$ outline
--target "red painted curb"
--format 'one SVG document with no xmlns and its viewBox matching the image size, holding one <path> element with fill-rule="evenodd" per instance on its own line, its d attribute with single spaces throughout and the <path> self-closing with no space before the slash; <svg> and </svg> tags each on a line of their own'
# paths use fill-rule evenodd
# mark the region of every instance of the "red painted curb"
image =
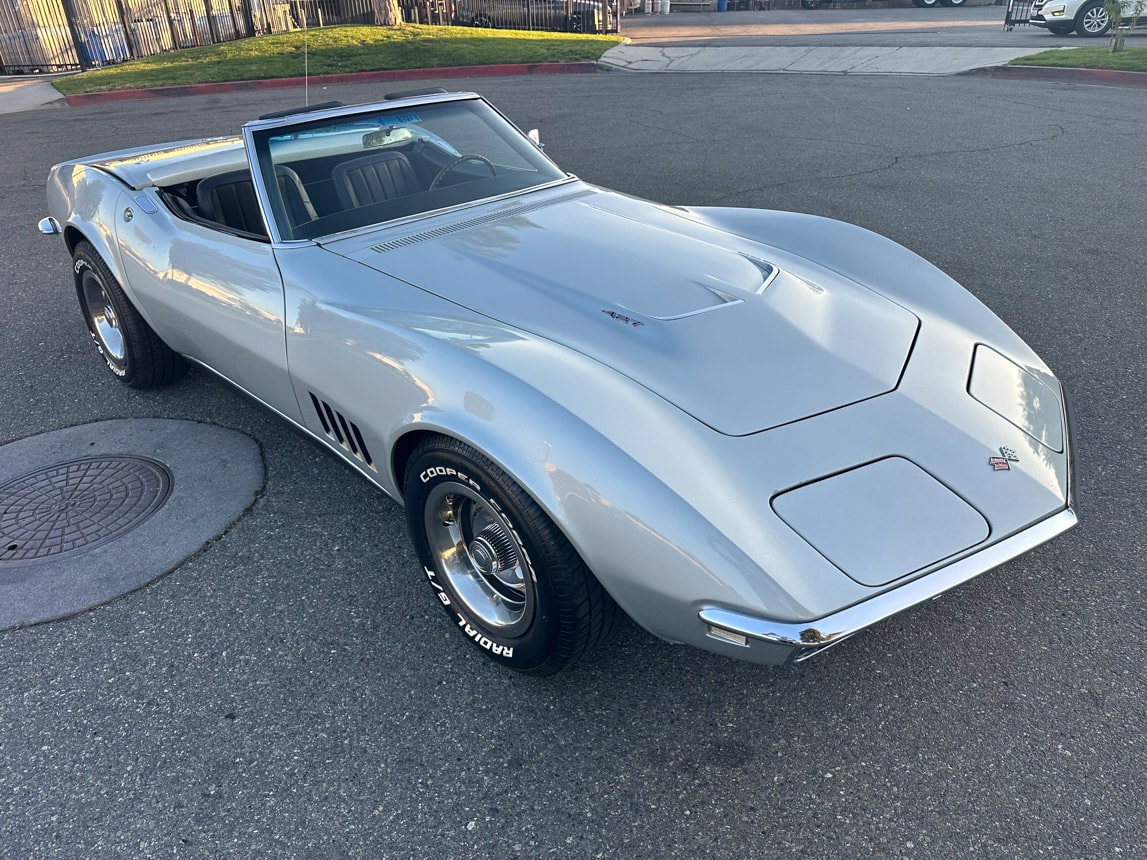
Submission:
<svg viewBox="0 0 1147 860">
<path fill-rule="evenodd" d="M 1141 72 L 1114 70 L 1024 66 L 1001 66 L 993 69 L 991 76 L 995 78 L 1017 78 L 1038 80 L 1061 81 L 1098 85 L 1141 87 L 1147 87 L 1147 73 Z"/>
<path fill-rule="evenodd" d="M 310 76 L 308 80 L 302 77 L 264 80 L 227 82 L 161 87 L 68 95 L 66 99 L 69 106 L 76 106 L 150 98 L 171 97 L 269 89 L 302 87 L 309 81 L 309 86 L 316 86 L 446 78 L 507 76 L 541 74 L 573 74 L 594 73 L 598 65 L 593 61 L 579 62 L 483 65 L 479 66 L 393 70 Z"/>
</svg>

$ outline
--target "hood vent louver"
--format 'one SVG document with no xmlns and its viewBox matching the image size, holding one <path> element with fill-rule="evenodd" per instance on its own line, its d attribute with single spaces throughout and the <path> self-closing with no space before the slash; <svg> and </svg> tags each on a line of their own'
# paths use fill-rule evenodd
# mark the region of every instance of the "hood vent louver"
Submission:
<svg viewBox="0 0 1147 860">
<path fill-rule="evenodd" d="M 509 206 L 489 214 L 459 221 L 442 227 L 411 234 L 372 246 L 372 250 L 382 253 L 415 244 L 426 240 L 439 238 L 475 227 L 494 222 L 513 216 L 517 216 L 591 195 L 596 192 L 584 189 L 574 192 L 556 196 L 540 201 Z"/>
<path fill-rule="evenodd" d="M 308 392 L 316 413 L 327 436 L 346 451 L 372 469 L 378 471 L 357 425 L 346 419 L 343 415 L 313 393 Z"/>
</svg>

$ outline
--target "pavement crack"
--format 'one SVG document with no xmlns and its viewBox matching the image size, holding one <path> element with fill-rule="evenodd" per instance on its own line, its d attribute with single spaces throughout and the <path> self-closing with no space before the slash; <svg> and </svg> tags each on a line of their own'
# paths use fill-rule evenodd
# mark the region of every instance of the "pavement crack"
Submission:
<svg viewBox="0 0 1147 860">
<path fill-rule="evenodd" d="M 659 125 L 652 122 L 642 120 L 632 115 L 628 121 L 633 125 L 643 129 L 662 134 L 671 134 L 676 136 L 683 141 L 693 143 L 705 143 L 705 138 L 690 135 L 683 132 L 680 127 Z"/>
<path fill-rule="evenodd" d="M 847 179 L 876 174 L 894 169 L 902 162 L 920 159 L 956 155 L 965 155 L 980 154 L 1047 142 L 1062 136 L 1066 133 L 1062 125 L 1052 126 L 1053 133 L 1040 137 L 1034 137 L 991 146 L 963 149 L 938 150 L 921 153 L 892 156 L 888 163 L 863 169 L 834 174 L 811 176 L 803 176 L 744 189 L 716 198 L 714 202 L 722 202 L 749 194 L 812 181 L 821 182 L 840 179 Z M 824 142 L 822 138 L 816 140 Z"/>
</svg>

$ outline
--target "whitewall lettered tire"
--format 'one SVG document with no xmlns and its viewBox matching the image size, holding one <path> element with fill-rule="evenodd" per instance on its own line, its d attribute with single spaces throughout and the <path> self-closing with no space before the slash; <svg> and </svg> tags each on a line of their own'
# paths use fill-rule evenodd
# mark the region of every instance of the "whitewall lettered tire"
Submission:
<svg viewBox="0 0 1147 860">
<path fill-rule="evenodd" d="M 549 676 L 577 660 L 605 637 L 615 622 L 617 607 L 544 511 L 498 466 L 466 444 L 446 437 L 432 437 L 420 443 L 411 456 L 405 477 L 405 501 L 408 526 L 423 571 L 438 601 L 458 630 L 488 658 L 523 673 Z"/>
<path fill-rule="evenodd" d="M 152 388 L 177 379 L 186 371 L 186 362 L 162 341 L 135 309 L 106 263 L 89 242 L 80 240 L 73 251 L 73 273 L 78 297 L 88 329 L 98 351 L 111 371 L 126 384 L 136 388 Z"/>
</svg>

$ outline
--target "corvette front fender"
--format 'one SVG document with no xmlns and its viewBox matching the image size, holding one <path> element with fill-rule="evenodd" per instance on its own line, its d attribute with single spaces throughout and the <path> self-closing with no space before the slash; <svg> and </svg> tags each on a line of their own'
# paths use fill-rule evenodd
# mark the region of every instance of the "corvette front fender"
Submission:
<svg viewBox="0 0 1147 860">
<path fill-rule="evenodd" d="M 581 354 L 505 326 L 375 272 L 362 279 L 363 268 L 341 258 L 300 250 L 279 255 L 287 290 L 288 363 L 309 429 L 323 439 L 319 418 L 309 406 L 312 394 L 361 430 L 375 460 L 372 467 L 358 462 L 359 469 L 395 498 L 401 498 L 403 479 L 380 454 L 400 446 L 410 433 L 439 433 L 465 441 L 499 465 L 545 510 L 617 602 L 636 622 L 661 638 L 712 648 L 697 614 L 702 606 L 725 605 L 799 620 L 810 612 L 657 474 L 653 462 L 680 457 L 679 451 L 693 449 L 701 469 L 706 455 L 692 434 L 713 433 L 651 392 Z"/>
</svg>

